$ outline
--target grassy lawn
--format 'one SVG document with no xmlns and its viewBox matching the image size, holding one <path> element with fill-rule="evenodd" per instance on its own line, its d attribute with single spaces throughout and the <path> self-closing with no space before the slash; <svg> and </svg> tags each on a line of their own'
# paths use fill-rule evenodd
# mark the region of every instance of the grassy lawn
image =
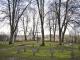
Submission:
<svg viewBox="0 0 80 60">
<path fill-rule="evenodd" d="M 17 42 L 11 45 L 5 44 L 0 44 L 0 49 L 5 49 L 3 50 L 1 50 L 0 53 L 0 57 L 7 57 L 12 56 L 17 57 L 21 57 L 25 58 L 29 60 L 49 60 L 53 59 L 53 57 L 57 60 L 65 60 L 63 59 L 68 60 L 69 60 L 70 57 L 71 59 L 71 53 L 72 51 L 68 48 L 71 48 L 71 46 L 65 46 L 67 45 L 61 46 L 60 47 L 57 43 L 51 42 L 53 43 L 48 42 L 44 43 L 47 45 L 43 46 L 38 46 L 40 45 L 38 44 L 34 41 L 30 41 L 26 42 L 22 41 L 24 42 Z M 79 44 L 74 44 L 73 46 L 73 50 L 75 57 L 80 57 L 80 51 L 78 47 L 80 46 Z M 19 53 L 17 53 L 17 49 L 19 45 L 25 45 L 27 47 L 25 52 L 23 51 L 22 51 Z M 34 45 L 34 48 L 38 48 L 39 47 L 39 52 L 38 50 L 35 54 L 35 56 L 33 56 L 32 48 Z M 53 48 L 53 56 L 51 59 L 51 53 L 50 48 Z M 5 50 L 6 48 L 8 50 Z M 8 49 L 9 48 L 11 49 Z"/>
</svg>

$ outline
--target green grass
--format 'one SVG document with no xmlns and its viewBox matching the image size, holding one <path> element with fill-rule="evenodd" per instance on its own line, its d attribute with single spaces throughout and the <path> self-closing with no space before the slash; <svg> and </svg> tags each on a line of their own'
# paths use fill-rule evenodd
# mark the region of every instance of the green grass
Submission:
<svg viewBox="0 0 80 60">
<path fill-rule="evenodd" d="M 0 49 L 6 48 L 4 49 L 14 47 L 13 43 L 12 45 L 4 44 L 0 44 Z"/>
<path fill-rule="evenodd" d="M 51 60 L 51 55 L 49 49 L 49 48 L 53 47 L 54 49 L 54 51 L 53 56 L 54 56 L 56 60 L 65 60 L 63 59 L 68 60 L 70 57 L 71 59 L 71 51 L 70 51 L 67 49 L 72 47 L 71 46 L 67 46 L 63 45 L 65 46 L 60 46 L 56 43 L 52 42 L 53 43 L 48 42 L 44 43 L 47 45 L 43 46 L 40 46 L 40 48 L 38 52 L 37 51 L 34 57 L 32 51 L 33 44 L 35 48 L 36 46 L 36 48 L 39 47 L 37 43 L 34 41 L 30 41 L 26 42 L 16 42 L 16 43 L 11 45 L 5 44 L 0 44 L 0 49 L 6 48 L 4 49 L 10 48 L 12 49 L 4 50 L 0 51 L 0 57 L 9 56 L 23 57 L 28 59 L 29 60 Z M 31 48 L 27 48 L 26 52 L 23 52 L 23 51 L 18 54 L 17 53 L 16 49 L 17 47 L 18 46 L 21 45 L 25 45 Z M 74 47 L 75 48 L 74 53 L 75 56 L 80 56 L 80 50 L 78 48 L 80 45 L 78 44 L 74 44 L 73 48 Z M 61 51 L 61 48 L 64 48 L 64 51 Z"/>
</svg>

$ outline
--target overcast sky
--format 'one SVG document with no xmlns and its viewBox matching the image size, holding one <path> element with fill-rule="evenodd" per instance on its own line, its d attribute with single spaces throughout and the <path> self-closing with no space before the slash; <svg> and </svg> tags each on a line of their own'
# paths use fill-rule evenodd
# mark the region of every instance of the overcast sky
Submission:
<svg viewBox="0 0 80 60">
<path fill-rule="evenodd" d="M 4 25 L 1 21 L 0 23 L 1 24 L 0 27 L 0 33 L 10 34 L 9 33 L 10 31 L 9 24 L 6 24 L 4 21 Z M 48 34 L 49 34 L 49 33 L 48 29 L 45 29 L 45 35 Z M 49 0 L 46 0 L 46 2 L 45 7 L 48 7 L 46 6 Z M 23 34 L 23 31 L 22 31 L 17 34 Z M 66 34 L 69 34 L 68 30 L 67 29 Z M 62 0 L 64 2 L 67 0 Z M 23 30 L 21 28 L 18 30 Z M 69 29 L 71 29 L 70 27 Z M 45 9 L 46 9 L 47 8 L 45 8 Z M 1 15 L 0 14 L 0 16 L 1 16 Z M 58 35 L 58 32 L 57 33 Z"/>
</svg>

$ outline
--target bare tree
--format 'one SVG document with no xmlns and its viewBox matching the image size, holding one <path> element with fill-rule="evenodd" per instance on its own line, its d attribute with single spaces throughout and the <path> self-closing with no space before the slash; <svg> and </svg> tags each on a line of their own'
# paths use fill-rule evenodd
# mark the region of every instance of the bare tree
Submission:
<svg viewBox="0 0 80 60">
<path fill-rule="evenodd" d="M 24 32 L 24 37 L 25 41 L 27 41 L 28 29 L 30 20 L 29 16 L 28 12 L 29 13 L 26 9 L 25 13 L 27 13 L 23 15 L 22 20 L 22 24 Z"/>
<path fill-rule="evenodd" d="M 23 23 L 24 35 L 25 42 L 27 40 L 26 33 L 25 22 L 24 24 L 25 21 L 23 16 L 22 23 L 23 21 Z"/>
<path fill-rule="evenodd" d="M 50 43 L 51 41 L 52 35 L 51 37 L 52 29 L 52 25 L 51 21 L 52 23 L 51 19 L 52 21 L 51 16 L 52 18 L 51 13 L 49 13 L 48 16 L 47 21 L 47 25 L 49 29 L 49 33 Z"/>
<path fill-rule="evenodd" d="M 50 6 L 50 8 L 49 8 L 52 15 L 52 19 L 53 25 L 52 23 L 53 27 L 53 39 L 55 43 L 56 32 L 57 24 L 57 6 L 56 2 L 53 1 Z"/>
<path fill-rule="evenodd" d="M 42 42 L 41 46 L 44 46 L 45 45 L 44 40 L 44 0 L 36 0 L 37 2 L 38 9 L 40 17 L 41 24 L 41 28 L 42 38 Z"/>
<path fill-rule="evenodd" d="M 33 36 L 33 40 L 35 41 L 35 24 L 36 14 L 36 10 L 34 8 L 33 13 L 33 34 L 32 32 Z"/>
<path fill-rule="evenodd" d="M 67 19 L 68 11 L 68 6 L 69 0 L 66 1 L 66 6 L 65 10 L 64 19 L 62 23 L 61 16 L 61 7 L 62 3 L 61 0 L 59 0 L 59 4 L 58 8 L 60 8 L 56 11 L 57 13 L 58 22 L 59 32 L 59 43 L 61 46 L 64 38 L 64 37 L 67 26 L 69 20 Z"/>
<path fill-rule="evenodd" d="M 38 17 L 36 24 L 36 30 L 35 34 L 36 32 L 37 43 L 39 42 L 39 38 L 38 33 L 39 33 L 38 29 L 39 23 L 39 19 Z"/>
<path fill-rule="evenodd" d="M 20 19 L 26 9 L 31 3 L 32 0 L 29 3 L 29 4 L 24 8 L 21 13 L 19 13 L 20 12 L 20 7 L 19 8 L 20 0 L 7 0 L 8 3 L 8 11 L 9 11 L 9 21 L 10 21 L 10 41 L 9 41 L 9 44 L 12 44 L 14 42 L 14 34 L 16 30 L 17 29 L 18 23 Z M 17 15 L 16 15 L 16 12 L 17 12 Z M 17 17 L 16 17 L 17 16 Z"/>
</svg>

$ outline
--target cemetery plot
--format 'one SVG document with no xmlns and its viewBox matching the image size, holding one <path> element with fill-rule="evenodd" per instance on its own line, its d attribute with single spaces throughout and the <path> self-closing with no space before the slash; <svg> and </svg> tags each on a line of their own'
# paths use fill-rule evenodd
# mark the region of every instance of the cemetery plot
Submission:
<svg viewBox="0 0 80 60">
<path fill-rule="evenodd" d="M 26 52 L 27 46 L 25 45 L 20 45 L 16 48 L 17 52 L 17 53 L 24 52 Z"/>
<path fill-rule="evenodd" d="M 13 55 L 16 55 L 22 57 L 23 56 L 24 57 L 25 56 L 25 57 L 29 57 L 30 58 L 30 57 L 34 57 L 31 60 L 33 59 L 38 60 L 37 58 L 39 58 L 39 60 L 41 59 L 46 59 L 47 60 L 47 59 L 49 60 L 50 59 L 50 60 L 59 60 L 59 59 L 62 60 L 65 59 L 65 60 L 79 60 L 80 56 L 78 53 L 79 53 L 79 47 L 76 47 L 74 45 L 73 46 L 65 46 L 64 44 L 63 46 L 58 45 L 57 47 L 56 45 L 54 46 L 54 45 L 48 45 L 43 47 L 37 44 L 32 44 L 32 45 L 30 45 L 28 44 L 28 47 L 27 44 L 22 44 L 22 45 L 17 44 L 19 45 L 13 48 L 11 53 L 11 50 L 7 50 L 7 51 L 5 50 L 6 52 L 3 53 L 6 54 L 9 51 L 9 53 L 8 54 L 13 54 Z M 1 55 L 2 53 L 0 53 Z M 14 59 L 13 57 L 12 59 Z M 76 53 L 76 52 L 78 52 Z M 50 58 L 48 59 L 48 58 Z M 17 52 L 17 53 L 16 52 Z M 78 55 L 77 54 L 78 54 Z M 39 56 L 39 57 L 38 56 Z M 40 58 L 39 58 L 40 57 Z M 48 57 L 48 58 L 47 57 Z"/>
</svg>

